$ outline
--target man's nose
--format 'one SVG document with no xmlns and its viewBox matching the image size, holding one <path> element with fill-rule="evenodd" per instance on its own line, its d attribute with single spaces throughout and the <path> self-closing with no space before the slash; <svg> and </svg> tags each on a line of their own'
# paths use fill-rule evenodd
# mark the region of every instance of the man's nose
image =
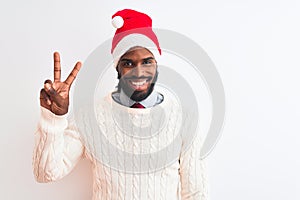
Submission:
<svg viewBox="0 0 300 200">
<path fill-rule="evenodd" d="M 138 64 L 134 69 L 134 73 L 137 77 L 141 77 L 140 76 L 144 75 L 144 68 L 142 64 Z"/>
</svg>

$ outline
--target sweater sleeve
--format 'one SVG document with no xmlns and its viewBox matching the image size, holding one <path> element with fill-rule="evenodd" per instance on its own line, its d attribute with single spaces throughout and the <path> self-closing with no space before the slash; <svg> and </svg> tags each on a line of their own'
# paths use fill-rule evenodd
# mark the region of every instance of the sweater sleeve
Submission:
<svg viewBox="0 0 300 200">
<path fill-rule="evenodd" d="M 79 134 L 76 130 L 75 121 L 68 122 L 66 116 L 58 116 L 54 114 L 50 111 L 42 107 L 41 108 L 41 115 L 37 130 L 35 134 L 35 143 L 33 155 L 33 169 L 36 181 L 41 182 L 46 182 L 55 181 L 60 179 L 67 175 L 75 166 L 79 160 L 83 157 L 84 152 L 84 148 L 80 138 Z"/>
<path fill-rule="evenodd" d="M 200 135 L 201 134 L 197 134 L 191 144 L 187 149 L 180 157 L 180 169 L 179 169 L 181 184 L 181 200 L 209 200 L 208 195 L 208 179 L 207 162 L 206 158 L 200 160 L 200 153 L 202 141 Z"/>
</svg>

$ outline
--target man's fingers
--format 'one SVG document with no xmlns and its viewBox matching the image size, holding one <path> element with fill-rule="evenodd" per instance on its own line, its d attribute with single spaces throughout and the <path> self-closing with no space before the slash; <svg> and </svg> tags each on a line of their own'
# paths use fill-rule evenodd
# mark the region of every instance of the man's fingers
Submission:
<svg viewBox="0 0 300 200">
<path fill-rule="evenodd" d="M 60 60 L 60 56 L 58 52 L 54 52 L 54 56 L 53 54 L 54 60 L 54 79 L 55 83 L 56 81 L 60 81 L 61 79 L 61 69 Z"/>
<path fill-rule="evenodd" d="M 52 85 L 52 81 L 48 79 L 46 80 L 45 80 L 44 84 L 49 83 L 51 85 Z"/>
<path fill-rule="evenodd" d="M 41 89 L 40 94 L 40 98 L 44 100 L 47 104 L 47 105 L 51 105 L 51 101 L 49 96 L 46 92 L 45 89 Z"/>
<path fill-rule="evenodd" d="M 73 82 L 77 75 L 82 65 L 81 62 L 77 62 L 73 69 L 65 81 L 66 84 L 70 86 Z"/>
<path fill-rule="evenodd" d="M 58 95 L 54 88 L 51 86 L 53 85 L 47 82 L 45 82 L 44 87 L 45 90 L 47 94 L 51 97 L 54 95 Z"/>
<path fill-rule="evenodd" d="M 58 105 L 62 105 L 63 101 L 62 95 L 61 97 L 60 94 L 58 94 L 56 90 L 55 90 L 51 84 L 47 83 L 45 83 L 44 86 L 45 91 L 50 98 L 50 100 L 54 102 Z"/>
</svg>

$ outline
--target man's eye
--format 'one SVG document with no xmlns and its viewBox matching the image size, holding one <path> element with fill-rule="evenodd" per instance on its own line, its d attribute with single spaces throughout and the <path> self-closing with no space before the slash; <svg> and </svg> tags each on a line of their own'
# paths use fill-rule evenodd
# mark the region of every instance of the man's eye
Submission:
<svg viewBox="0 0 300 200">
<path fill-rule="evenodd" d="M 153 64 L 153 62 L 149 60 L 146 60 L 142 63 L 148 65 Z"/>
<path fill-rule="evenodd" d="M 133 65 L 133 63 L 131 62 L 124 62 L 121 64 L 125 67 L 132 67 Z"/>
</svg>

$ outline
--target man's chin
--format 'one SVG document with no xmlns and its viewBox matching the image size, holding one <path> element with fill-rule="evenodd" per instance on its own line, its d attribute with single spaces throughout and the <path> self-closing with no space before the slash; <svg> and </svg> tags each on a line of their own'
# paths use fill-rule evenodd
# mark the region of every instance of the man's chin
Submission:
<svg viewBox="0 0 300 200">
<path fill-rule="evenodd" d="M 147 98 L 151 93 L 152 92 L 144 91 L 135 91 L 131 94 L 130 99 L 133 99 L 131 100 L 139 102 Z"/>
<path fill-rule="evenodd" d="M 152 92 L 155 84 L 152 83 L 147 90 L 134 90 L 128 87 L 122 87 L 122 88 L 124 92 L 128 97 L 134 101 L 139 102 L 147 98 Z"/>
</svg>

